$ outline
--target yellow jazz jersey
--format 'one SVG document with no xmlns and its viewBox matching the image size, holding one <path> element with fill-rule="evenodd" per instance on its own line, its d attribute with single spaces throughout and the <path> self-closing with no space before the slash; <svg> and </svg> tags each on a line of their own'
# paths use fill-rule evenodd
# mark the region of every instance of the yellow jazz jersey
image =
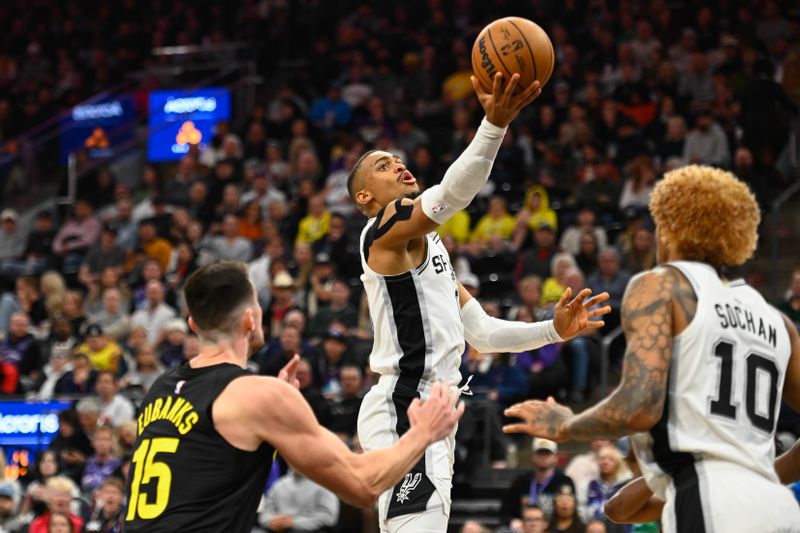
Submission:
<svg viewBox="0 0 800 533">
<path fill-rule="evenodd" d="M 232 447 L 215 429 L 211 418 L 211 407 L 216 398 L 232 380 L 251 373 L 229 363 L 194 370 L 185 363 L 159 377 L 149 391 L 137 416 L 138 434 L 131 465 L 127 492 L 128 504 L 125 519 L 125 531 L 129 533 L 204 532 L 249 533 L 254 525 L 258 506 L 271 466 L 274 449 L 266 443 L 253 453 Z"/>
</svg>

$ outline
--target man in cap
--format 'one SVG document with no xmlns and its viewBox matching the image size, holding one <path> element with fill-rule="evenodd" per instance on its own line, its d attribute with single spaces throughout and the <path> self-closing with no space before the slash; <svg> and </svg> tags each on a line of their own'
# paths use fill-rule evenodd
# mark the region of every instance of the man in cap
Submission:
<svg viewBox="0 0 800 533">
<path fill-rule="evenodd" d="M 538 438 L 534 438 L 532 444 L 532 457 L 533 471 L 529 474 L 524 474 L 517 478 L 507 492 L 503 500 L 502 514 L 507 520 L 512 518 L 521 516 L 521 509 L 530 505 L 535 505 L 542 509 L 548 517 L 552 514 L 555 496 L 560 494 L 565 486 L 569 487 L 570 492 L 574 494 L 575 490 L 574 482 L 558 467 L 558 446 L 554 441 Z"/>
</svg>

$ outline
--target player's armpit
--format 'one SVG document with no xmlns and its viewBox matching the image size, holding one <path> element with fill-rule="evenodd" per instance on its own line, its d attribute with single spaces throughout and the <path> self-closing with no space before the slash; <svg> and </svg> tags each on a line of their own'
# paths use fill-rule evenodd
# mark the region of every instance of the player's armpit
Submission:
<svg viewBox="0 0 800 533">
<path fill-rule="evenodd" d="M 422 237 L 436 229 L 439 225 L 422 212 L 421 197 L 415 199 L 405 198 L 399 199 L 389 204 L 377 215 L 377 219 L 366 237 L 365 246 L 369 248 L 374 245 L 384 248 L 400 248 L 406 245 L 410 240 Z"/>
<path fill-rule="evenodd" d="M 794 324 L 784 315 L 782 315 L 788 331 L 791 343 L 791 353 L 787 368 L 783 391 L 783 400 L 795 411 L 800 412 L 800 336 Z"/>
<path fill-rule="evenodd" d="M 604 506 L 604 512 L 611 521 L 621 524 L 634 524 L 655 521 L 660 519 L 664 502 L 655 496 L 646 484 L 643 477 L 638 477 L 625 485 L 615 494 L 611 498 Z"/>
<path fill-rule="evenodd" d="M 671 269 L 660 269 L 640 274 L 632 279 L 626 290 L 621 307 L 621 321 L 627 342 L 620 385 L 608 398 L 592 408 L 576 416 L 564 424 L 563 437 L 569 439 L 615 438 L 637 432 L 649 430 L 661 418 L 665 399 L 670 357 L 673 339 L 673 296 L 680 284 L 679 275 Z"/>
</svg>

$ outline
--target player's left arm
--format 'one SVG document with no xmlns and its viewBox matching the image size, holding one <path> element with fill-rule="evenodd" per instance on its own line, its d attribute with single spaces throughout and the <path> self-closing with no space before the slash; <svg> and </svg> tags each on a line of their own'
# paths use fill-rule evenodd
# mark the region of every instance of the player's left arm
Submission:
<svg viewBox="0 0 800 533">
<path fill-rule="evenodd" d="M 546 401 L 528 401 L 513 406 L 505 411 L 505 415 L 520 418 L 525 422 L 505 426 L 504 431 L 511 433 L 524 433 L 559 441 L 572 439 L 585 440 L 600 438 L 615 438 L 650 429 L 661 418 L 666 395 L 670 356 L 674 333 L 674 313 L 685 313 L 685 323 L 691 322 L 696 304 L 696 298 L 685 277 L 672 268 L 661 268 L 637 275 L 629 284 L 622 302 L 621 319 L 627 342 L 621 383 L 611 395 L 595 406 L 577 415 L 568 408 L 558 404 L 551 398 Z"/>
<path fill-rule="evenodd" d="M 655 521 L 660 519 L 664 502 L 653 494 L 647 485 L 643 477 L 638 477 L 629 482 L 613 495 L 605 505 L 604 510 L 605 515 L 612 521 L 619 524 L 634 524 Z"/>
<path fill-rule="evenodd" d="M 583 289 L 574 299 L 570 300 L 572 289 L 566 289 L 555 308 L 554 319 L 532 323 L 502 320 L 488 316 L 482 308 L 479 302 L 473 298 L 460 282 L 458 281 L 459 301 L 462 311 L 462 319 L 464 326 L 465 340 L 478 351 L 484 353 L 507 352 L 518 352 L 536 349 L 545 345 L 563 341 L 574 337 L 584 330 L 601 328 L 605 323 L 601 320 L 591 320 L 611 312 L 609 305 L 592 309 L 598 304 L 608 299 L 608 293 L 599 294 L 587 300 L 591 293 L 591 289 Z"/>
<path fill-rule="evenodd" d="M 800 412 L 800 336 L 793 322 L 787 316 L 782 315 L 790 337 L 791 347 L 791 353 L 786 372 L 786 376 L 783 389 L 783 400 L 795 411 Z M 800 480 L 800 440 L 795 445 L 777 459 L 775 463 L 776 472 L 783 483 L 788 483 Z"/>
</svg>

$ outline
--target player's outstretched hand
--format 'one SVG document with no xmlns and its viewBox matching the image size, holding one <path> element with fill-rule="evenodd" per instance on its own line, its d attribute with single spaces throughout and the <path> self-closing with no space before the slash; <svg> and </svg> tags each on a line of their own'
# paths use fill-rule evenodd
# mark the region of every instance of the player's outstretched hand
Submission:
<svg viewBox="0 0 800 533">
<path fill-rule="evenodd" d="M 547 401 L 533 400 L 522 402 L 514 405 L 504 411 L 505 416 L 519 418 L 524 422 L 506 425 L 502 428 L 505 433 L 524 433 L 534 437 L 540 437 L 559 442 L 565 440 L 563 430 L 564 424 L 574 416 L 573 412 L 567 407 L 559 404 L 550 396 Z"/>
<path fill-rule="evenodd" d="M 510 79 L 499 72 L 494 76 L 492 91 L 488 93 L 481 85 L 475 76 L 471 76 L 472 85 L 485 112 L 489 122 L 499 127 L 506 127 L 515 119 L 521 110 L 541 94 L 541 84 L 535 80 L 530 86 L 515 94 L 519 81 L 519 74 L 513 74 Z"/>
<path fill-rule="evenodd" d="M 423 401 L 418 398 L 413 400 L 407 411 L 411 427 L 417 426 L 428 431 L 430 435 L 430 443 L 438 441 L 449 435 L 464 412 L 465 406 L 463 402 L 459 402 L 460 392 L 456 391 L 451 394 L 449 382 L 443 382 L 434 384 L 428 399 Z"/>
<path fill-rule="evenodd" d="M 279 371 L 278 378 L 279 379 L 288 383 L 297 389 L 301 388 L 299 382 L 296 376 L 296 371 L 301 357 L 295 353 L 291 360 Z"/>
<path fill-rule="evenodd" d="M 591 289 L 582 289 L 574 299 L 569 300 L 572 294 L 572 288 L 567 288 L 562 295 L 554 310 L 553 326 L 558 334 L 565 340 L 571 339 L 587 329 L 598 329 L 605 325 L 604 320 L 590 320 L 593 318 L 601 316 L 611 312 L 611 307 L 607 305 L 594 309 L 590 309 L 609 298 L 609 294 L 604 292 L 587 300 L 586 298 L 591 295 Z"/>
</svg>

